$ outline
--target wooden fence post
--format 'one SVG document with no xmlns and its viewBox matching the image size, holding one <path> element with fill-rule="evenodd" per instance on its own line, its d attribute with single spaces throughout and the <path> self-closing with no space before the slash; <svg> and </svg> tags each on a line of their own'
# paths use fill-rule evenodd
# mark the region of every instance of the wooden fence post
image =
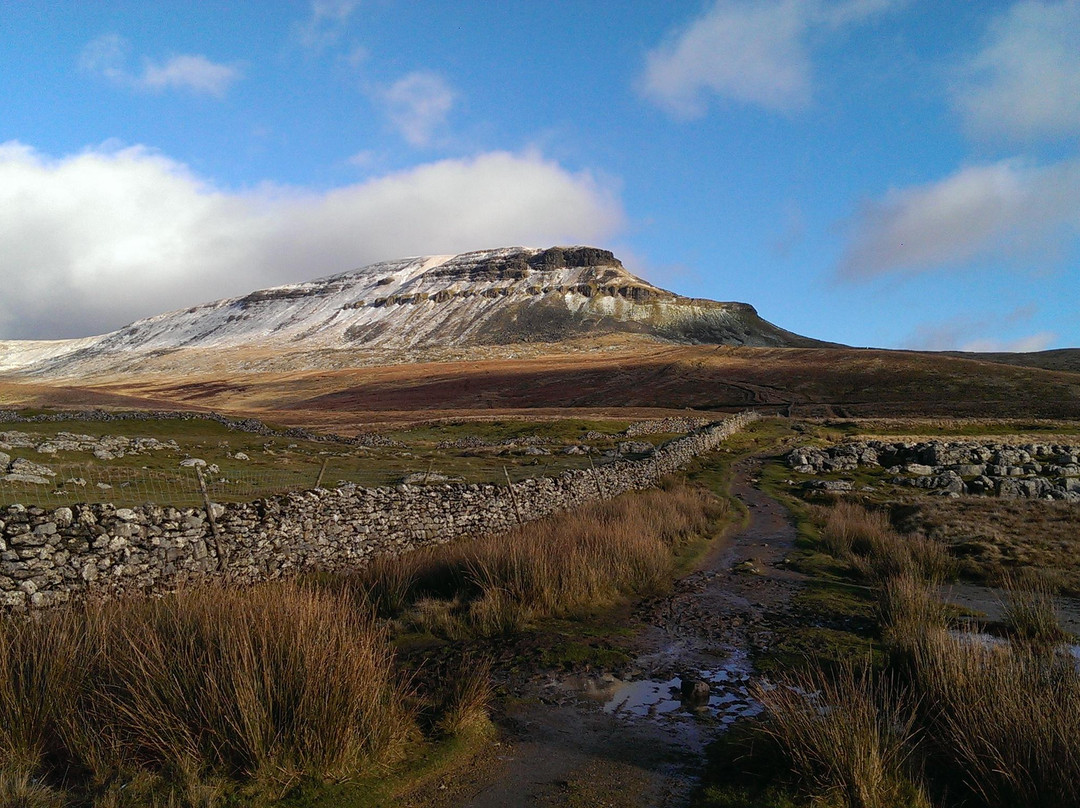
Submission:
<svg viewBox="0 0 1080 808">
<path fill-rule="evenodd" d="M 320 488 L 322 484 L 323 478 L 330 458 L 324 458 L 314 486 L 316 488 Z"/>
<path fill-rule="evenodd" d="M 516 495 L 506 466 L 503 466 L 504 475 L 506 479 L 509 491 L 519 526 L 523 525 L 523 519 Z"/>
<path fill-rule="evenodd" d="M 211 529 L 217 554 L 219 570 L 223 569 L 226 558 L 224 552 L 219 529 L 216 523 L 212 505 L 201 467 L 195 464 L 195 469 L 199 486 L 203 499 L 207 516 Z"/>
<path fill-rule="evenodd" d="M 592 477 L 597 489 L 599 499 L 604 499 L 604 494 L 598 474 L 590 454 L 588 458 Z"/>
</svg>

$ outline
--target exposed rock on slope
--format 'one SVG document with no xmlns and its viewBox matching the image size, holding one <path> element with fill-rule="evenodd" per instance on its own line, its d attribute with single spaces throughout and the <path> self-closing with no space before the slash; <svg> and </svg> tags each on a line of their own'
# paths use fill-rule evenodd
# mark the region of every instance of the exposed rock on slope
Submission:
<svg viewBox="0 0 1080 808">
<path fill-rule="evenodd" d="M 52 343 L 51 352 L 40 342 L 29 352 L 16 343 L 0 343 L 0 371 L 17 369 L 43 375 L 72 375 L 160 357 L 181 349 L 270 349 L 285 355 L 324 351 L 361 351 L 390 361 L 408 351 L 560 341 L 614 334 L 635 334 L 675 342 L 762 346 L 807 346 L 823 344 L 788 332 L 761 319 L 751 305 L 684 298 L 654 286 L 627 272 L 611 252 L 590 247 L 558 247 L 543 250 L 508 248 L 447 256 L 430 256 L 389 261 L 315 281 L 272 288 L 142 320 L 100 338 Z"/>
</svg>

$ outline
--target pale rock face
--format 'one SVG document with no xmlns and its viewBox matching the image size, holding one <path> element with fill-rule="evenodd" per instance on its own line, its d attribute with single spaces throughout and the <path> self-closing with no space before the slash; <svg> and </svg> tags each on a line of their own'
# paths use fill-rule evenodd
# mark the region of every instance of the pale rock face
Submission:
<svg viewBox="0 0 1080 808">
<path fill-rule="evenodd" d="M 360 349 L 390 356 L 422 349 L 560 342 L 572 338 L 618 333 L 638 334 L 672 342 L 772 346 L 819 345 L 761 320 L 750 305 L 678 297 L 627 272 L 611 252 L 591 247 L 559 247 L 543 250 L 515 247 L 461 254 L 418 257 L 388 261 L 314 281 L 276 287 L 142 320 L 102 337 L 44 343 L 0 343 L 0 371 L 18 370 L 55 376 L 72 375 L 181 349 L 225 350 L 255 347 L 286 352 Z"/>
</svg>

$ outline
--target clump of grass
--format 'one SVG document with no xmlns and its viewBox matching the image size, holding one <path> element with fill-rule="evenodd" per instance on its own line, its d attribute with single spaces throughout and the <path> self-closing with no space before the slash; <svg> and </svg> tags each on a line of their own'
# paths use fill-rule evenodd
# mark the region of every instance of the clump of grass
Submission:
<svg viewBox="0 0 1080 808">
<path fill-rule="evenodd" d="M 356 610 L 340 596 L 296 584 L 275 584 L 244 589 L 204 588 L 150 601 L 101 603 L 63 610 L 33 621 L 3 620 L 0 627 L 5 649 L 0 671 L 0 770 L 27 771 L 58 783 L 70 773 L 100 784 L 146 772 L 182 785 L 192 795 L 215 779 L 282 785 L 301 778 L 334 779 L 357 773 L 367 764 L 395 755 L 414 723 L 404 704 L 404 685 L 397 680 L 387 639 L 367 613 Z"/>
<path fill-rule="evenodd" d="M 915 746 L 915 711 L 908 693 L 887 679 L 872 677 L 867 668 L 859 672 L 847 664 L 831 674 L 813 668 L 790 675 L 770 688 L 756 688 L 755 695 L 768 711 L 763 730 L 782 747 L 792 768 L 816 796 L 854 808 L 896 808 L 900 806 L 928 806 L 928 802 L 909 766 Z"/>
<path fill-rule="evenodd" d="M 909 660 L 918 647 L 930 638 L 944 634 L 947 627 L 947 606 L 936 594 L 935 585 L 910 570 L 885 580 L 878 590 L 878 616 L 884 639 L 898 659 Z"/>
<path fill-rule="evenodd" d="M 9 808 L 64 808 L 66 801 L 63 794 L 55 789 L 37 781 L 25 769 L 0 767 L 0 804 Z"/>
<path fill-rule="evenodd" d="M 945 782 L 959 778 L 963 787 L 985 805 L 1002 808 L 1019 805 L 1069 808 L 1080 804 L 1080 794 L 1075 787 L 1080 778 L 1080 676 L 1072 659 L 1033 653 L 1021 645 L 990 647 L 976 640 L 947 637 L 921 644 L 914 668 L 916 685 L 923 696 L 923 724 L 932 743 L 927 759 L 937 762 L 938 778 Z"/>
<path fill-rule="evenodd" d="M 1052 650 L 1066 640 L 1067 636 L 1060 623 L 1052 589 L 1035 581 L 1022 582 L 1010 577 L 1006 582 L 1008 597 L 1005 606 L 1003 618 L 1010 639 L 1014 642 L 1023 644 L 1036 651 L 1045 652 Z"/>
<path fill-rule="evenodd" d="M 438 728 L 444 735 L 455 736 L 489 732 L 492 727 L 489 716 L 489 708 L 493 695 L 491 684 L 491 665 L 489 660 L 465 657 L 449 677 L 452 683 L 444 695 L 444 701 L 440 706 Z"/>
<path fill-rule="evenodd" d="M 707 534 L 726 509 L 726 504 L 701 489 L 680 485 L 661 491 L 638 492 L 525 525 L 505 534 L 430 548 L 393 559 L 379 560 L 348 579 L 346 585 L 384 617 L 397 617 L 416 627 L 448 638 L 459 638 L 471 632 L 489 636 L 515 632 L 535 618 L 581 614 L 610 605 L 627 595 L 652 593 L 665 586 L 676 567 L 680 552 L 696 538 Z"/>
<path fill-rule="evenodd" d="M 914 574 L 936 579 L 948 577 L 953 571 L 955 564 L 942 543 L 921 534 L 901 534 L 893 529 L 886 514 L 869 510 L 855 503 L 841 500 L 826 511 L 821 540 L 827 552 L 848 563 L 865 579 L 880 582 L 897 575 Z"/>
</svg>

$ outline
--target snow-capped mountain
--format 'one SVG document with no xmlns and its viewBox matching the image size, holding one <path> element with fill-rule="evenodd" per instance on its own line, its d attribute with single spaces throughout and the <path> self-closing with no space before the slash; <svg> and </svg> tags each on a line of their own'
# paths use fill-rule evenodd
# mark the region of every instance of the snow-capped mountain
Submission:
<svg viewBox="0 0 1080 808">
<path fill-rule="evenodd" d="M 303 353 L 349 352 L 391 361 L 413 358 L 427 350 L 558 342 L 614 334 L 635 334 L 662 341 L 760 346 L 804 346 L 822 344 L 787 332 L 761 319 L 750 305 L 680 297 L 628 273 L 610 251 L 581 246 L 544 249 L 512 248 L 388 261 L 306 283 L 291 284 L 144 319 L 99 337 L 71 340 L 0 343 L 0 370 L 49 375 L 78 375 L 91 370 L 109 369 L 190 349 L 208 349 L 216 352 L 249 349 L 291 356 Z"/>
</svg>

